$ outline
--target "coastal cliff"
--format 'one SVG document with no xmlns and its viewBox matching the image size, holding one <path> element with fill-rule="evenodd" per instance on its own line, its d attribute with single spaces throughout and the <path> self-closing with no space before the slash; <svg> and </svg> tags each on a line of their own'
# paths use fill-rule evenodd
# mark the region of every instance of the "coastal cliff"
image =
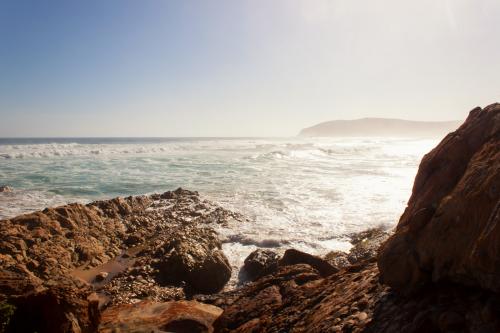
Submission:
<svg viewBox="0 0 500 333">
<path fill-rule="evenodd" d="M 257 250 L 245 260 L 246 281 L 234 288 L 225 288 L 232 272 L 215 229 L 232 221 L 245 224 L 244 217 L 201 198 L 198 193 L 181 189 L 154 195 L 112 199 L 88 204 L 72 204 L 0 221 L 0 331 L 13 332 L 323 332 L 500 332 L 500 193 L 500 103 L 481 109 L 475 108 L 461 127 L 447 136 L 422 160 L 408 205 L 394 231 L 375 229 L 349 236 L 353 247 L 349 253 L 333 252 L 322 258 L 291 249 L 282 255 L 269 250 Z"/>
</svg>

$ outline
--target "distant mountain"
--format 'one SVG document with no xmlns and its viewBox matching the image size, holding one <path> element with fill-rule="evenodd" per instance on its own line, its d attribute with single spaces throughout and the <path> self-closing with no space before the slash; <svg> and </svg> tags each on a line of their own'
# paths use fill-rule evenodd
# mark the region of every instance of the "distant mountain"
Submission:
<svg viewBox="0 0 500 333">
<path fill-rule="evenodd" d="M 428 121 L 413 121 L 396 119 L 376 118 L 364 118 L 355 120 L 337 120 L 324 122 L 302 130 L 298 136 L 313 137 L 331 137 L 354 136 L 382 136 L 405 137 L 441 137 L 458 128 L 461 123 L 460 121 L 432 122 Z"/>
</svg>

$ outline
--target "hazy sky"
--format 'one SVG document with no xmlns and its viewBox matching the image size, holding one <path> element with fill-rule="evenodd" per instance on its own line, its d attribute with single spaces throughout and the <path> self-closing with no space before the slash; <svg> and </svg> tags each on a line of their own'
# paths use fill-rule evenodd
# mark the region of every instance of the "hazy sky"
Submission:
<svg viewBox="0 0 500 333">
<path fill-rule="evenodd" d="M 500 0 L 269 0 L 229 1 L 146 0 L 46 1 L 0 0 L 0 136 L 293 136 L 302 128 L 326 120 L 368 117 L 388 117 L 422 120 L 440 120 L 463 119 L 472 107 L 500 101 Z"/>
</svg>

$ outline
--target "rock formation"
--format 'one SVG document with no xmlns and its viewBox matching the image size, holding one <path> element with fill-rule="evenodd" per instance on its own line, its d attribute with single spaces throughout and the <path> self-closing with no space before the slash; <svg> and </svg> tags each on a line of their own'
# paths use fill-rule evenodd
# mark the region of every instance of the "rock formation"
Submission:
<svg viewBox="0 0 500 333">
<path fill-rule="evenodd" d="M 243 268 L 242 269 L 242 274 L 245 274 L 247 279 L 252 281 L 263 276 L 275 272 L 278 266 L 279 255 L 275 252 L 271 250 L 262 249 L 258 249 L 254 251 L 245 259 Z"/>
<path fill-rule="evenodd" d="M 215 224 L 226 224 L 231 220 L 239 220 L 241 216 L 199 198 L 198 193 L 179 189 L 162 194 L 98 201 L 87 205 L 73 204 L 24 215 L 1 221 L 0 228 L 2 239 L 0 246 L 0 304 L 8 304 L 15 309 L 5 329 L 9 332 L 27 331 L 50 332 L 95 332 L 99 319 L 99 308 L 112 309 L 114 305 L 132 303 L 147 299 L 153 302 L 162 302 L 186 298 L 186 293 L 210 293 L 220 290 L 230 277 L 231 269 L 221 247 L 217 234 L 209 226 Z"/>
<path fill-rule="evenodd" d="M 148 301 L 145 301 L 134 304 L 129 304 L 117 306 L 108 309 L 103 312 L 99 329 L 99 333 L 114 333 L 119 329 L 119 333 L 148 332 L 207 333 L 213 333 L 213 322 L 219 317 L 222 312 L 221 308 L 193 301 L 183 301 L 160 303 L 155 303 Z"/>
<path fill-rule="evenodd" d="M 168 239 L 155 249 L 154 257 L 159 257 L 158 268 L 158 278 L 161 283 L 166 284 L 177 284 L 185 281 L 194 293 L 213 293 L 221 290 L 228 281 L 231 275 L 231 268 L 227 259 L 222 251 L 222 246 L 216 234 L 213 230 L 206 228 L 190 228 L 182 227 L 169 234 Z"/>
<path fill-rule="evenodd" d="M 441 143 L 422 159 L 414 185 L 412 194 L 407 207 L 399 222 L 395 233 L 382 248 L 378 262 L 382 281 L 400 292 L 410 293 L 431 282 L 451 281 L 469 286 L 476 286 L 500 293 L 500 104 L 493 104 L 484 109 L 478 108 L 472 110 L 464 124 L 458 129 L 444 138 Z"/>
</svg>

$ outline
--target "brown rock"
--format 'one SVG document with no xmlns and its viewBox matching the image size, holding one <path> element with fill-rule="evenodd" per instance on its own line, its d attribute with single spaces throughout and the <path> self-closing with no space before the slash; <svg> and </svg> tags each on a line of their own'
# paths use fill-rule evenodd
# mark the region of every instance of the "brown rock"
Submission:
<svg viewBox="0 0 500 333">
<path fill-rule="evenodd" d="M 216 292 L 222 289 L 229 279 L 231 275 L 231 267 L 226 257 L 222 251 L 221 243 L 213 229 L 190 227 L 182 227 L 175 230 L 161 246 L 156 251 L 155 256 L 160 258 L 160 262 L 157 265 L 159 270 L 158 279 L 162 284 L 178 284 L 183 281 L 187 283 L 192 292 L 199 293 L 211 293 Z"/>
<path fill-rule="evenodd" d="M 119 332 L 123 333 L 142 332 L 169 332 L 210 333 L 214 332 L 212 324 L 222 314 L 222 309 L 214 306 L 201 303 L 194 301 L 182 301 L 161 303 L 157 303 L 145 301 L 134 304 L 122 305 L 112 307 L 105 310 L 102 315 L 101 323 L 97 332 L 104 333 L 108 333 Z"/>
<path fill-rule="evenodd" d="M 375 302 L 369 302 L 362 315 L 350 305 L 363 296 L 378 294 L 383 287 L 378 285 L 378 279 L 375 263 L 365 265 L 361 272 L 350 272 L 344 271 L 331 275 L 327 278 L 322 278 L 314 268 L 307 264 L 300 264 L 279 267 L 277 271 L 226 295 L 221 295 L 213 302 L 224 309 L 223 315 L 214 324 L 218 332 L 331 332 L 332 327 L 336 326 L 340 329 L 347 329 L 348 325 L 355 325 L 350 331 L 358 331 L 366 326 L 367 319 L 372 313 Z M 348 324 L 347 317 L 357 315 L 364 319 L 351 320 Z"/>
<path fill-rule="evenodd" d="M 307 264 L 314 268 L 323 276 L 327 276 L 332 274 L 338 272 L 338 269 L 333 266 L 325 260 L 313 255 L 293 249 L 288 249 L 290 250 L 286 250 L 282 258 L 280 259 L 279 264 L 281 266 L 300 264 Z"/>
<path fill-rule="evenodd" d="M 242 269 L 243 274 L 246 274 L 249 280 L 254 280 L 265 275 L 273 272 L 277 269 L 278 265 L 279 256 L 276 252 L 269 250 L 262 249 L 258 249 L 254 251 L 245 259 L 243 268 Z"/>
<path fill-rule="evenodd" d="M 96 331 L 99 320 L 98 301 L 87 298 L 92 292 L 84 286 L 78 286 L 70 280 L 67 280 L 49 287 L 9 299 L 9 303 L 15 306 L 15 311 L 6 329 L 6 332 L 28 332 L 51 333 L 90 333 Z"/>
<path fill-rule="evenodd" d="M 416 177 L 411 198 L 405 211 L 400 220 L 395 233 L 382 247 L 378 260 L 381 276 L 381 281 L 404 293 L 412 292 L 430 281 L 451 281 L 472 286 L 479 286 L 496 292 L 500 290 L 500 104 L 493 104 L 484 109 L 478 108 L 471 111 L 469 117 L 459 129 L 445 137 L 440 144 L 423 158 Z"/>
<path fill-rule="evenodd" d="M 109 273 L 107 272 L 101 272 L 96 275 L 95 280 L 99 282 L 103 281 L 108 277 Z"/>
<path fill-rule="evenodd" d="M 93 202 L 87 205 L 73 204 L 52 208 L 4 220 L 0 224 L 0 234 L 2 238 L 0 245 L 0 269 L 11 271 L 20 267 L 42 281 L 63 277 L 74 276 L 105 290 L 111 304 L 130 302 L 145 298 L 161 302 L 181 298 L 185 295 L 180 285 L 166 287 L 157 282 L 158 258 L 153 255 L 159 245 L 173 241 L 175 237 L 190 237 L 190 233 L 178 234 L 174 232 L 178 227 L 184 225 L 193 227 L 214 219 L 219 223 L 225 224 L 229 219 L 239 219 L 239 215 L 228 211 L 213 203 L 200 199 L 198 193 L 180 189 L 173 192 Z M 215 271 L 221 267 L 216 264 L 226 260 L 220 249 L 216 234 L 212 232 L 199 233 L 192 232 L 198 239 L 192 243 L 211 244 L 207 249 L 207 257 L 213 247 L 214 253 L 209 255 L 216 262 Z M 227 274 L 226 268 L 213 279 L 210 275 L 202 274 L 201 280 L 208 279 L 208 283 L 223 284 L 216 278 Z M 94 279 L 102 271 L 110 272 L 110 277 L 101 282 Z M 195 258 L 198 268 L 210 266 L 210 260 L 206 260 L 203 265 L 200 258 Z M 144 280 L 131 282 L 130 274 L 143 275 Z M 0 297 L 10 297 L 13 290 L 6 288 L 4 293 L 0 292 Z M 205 236 L 209 237 L 207 241 L 197 241 Z M 128 274 L 130 266 L 135 266 L 134 270 Z M 197 252 L 199 248 L 193 247 L 192 252 Z M 193 219 L 193 212 L 199 212 Z M 188 279 L 180 278 L 177 281 L 183 281 Z M 140 256 L 139 252 L 144 252 L 144 256 Z"/>
</svg>

